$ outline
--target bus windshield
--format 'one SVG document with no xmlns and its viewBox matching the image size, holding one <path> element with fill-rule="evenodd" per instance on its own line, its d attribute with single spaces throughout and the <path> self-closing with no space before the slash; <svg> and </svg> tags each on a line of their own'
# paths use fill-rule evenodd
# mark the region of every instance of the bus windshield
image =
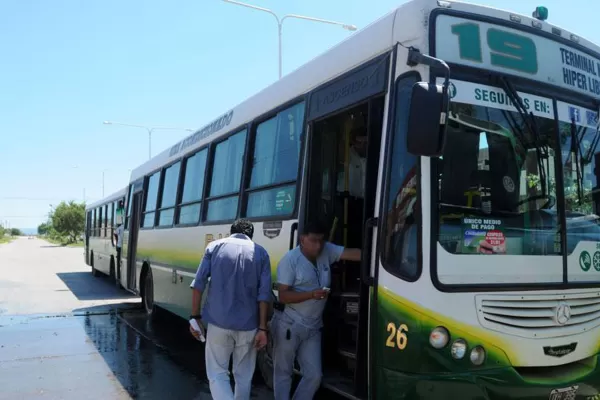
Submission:
<svg viewBox="0 0 600 400">
<path fill-rule="evenodd" d="M 600 133 L 598 129 L 597 112 L 558 102 L 559 116 L 559 129 L 562 163 L 566 217 L 567 255 L 573 254 L 578 244 L 585 241 L 600 242 L 600 190 L 598 186 L 600 173 L 600 150 L 598 144 L 600 140 Z M 570 122 L 564 121 L 570 118 Z"/>
<path fill-rule="evenodd" d="M 443 249 L 452 254 L 557 255 L 561 253 L 561 247 L 556 209 L 555 159 L 556 139 L 556 127 L 550 99 L 548 109 L 534 114 L 535 121 L 525 120 L 518 112 L 502 107 L 463 103 L 455 101 L 451 103 L 445 150 L 442 157 L 437 160 L 438 184 L 438 240 Z M 486 96 L 499 104 L 511 105 L 500 88 L 494 96 Z M 533 122 L 537 127 L 534 133 L 527 125 Z M 533 107 L 529 102 L 525 101 L 526 106 Z M 536 114 L 546 114 L 547 118 Z"/>
</svg>

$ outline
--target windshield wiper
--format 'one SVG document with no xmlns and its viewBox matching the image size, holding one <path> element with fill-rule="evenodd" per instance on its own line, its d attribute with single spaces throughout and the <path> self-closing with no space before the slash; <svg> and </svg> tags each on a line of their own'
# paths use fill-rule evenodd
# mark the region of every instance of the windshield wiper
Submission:
<svg viewBox="0 0 600 400">
<path fill-rule="evenodd" d="M 541 195 L 546 195 L 546 172 L 543 160 L 548 158 L 548 154 L 541 144 L 539 131 L 536 119 L 532 112 L 528 113 L 520 97 L 507 77 L 501 77 L 499 80 L 505 92 L 515 107 L 531 134 L 532 134 L 537 156 L 537 161 L 541 186 Z M 527 144 L 527 140 L 523 140 L 523 144 Z"/>
<path fill-rule="evenodd" d="M 577 178 L 577 196 L 579 205 L 583 202 L 583 184 L 584 186 L 583 170 L 585 166 L 590 164 L 595 153 L 595 151 L 600 141 L 600 107 L 599 105 L 598 118 L 596 122 L 596 131 L 591 144 L 585 155 L 584 156 L 581 147 L 587 128 L 577 125 L 574 117 L 571 118 L 571 125 L 570 129 L 571 135 L 571 154 L 575 155 L 576 170 Z"/>
<path fill-rule="evenodd" d="M 591 145 L 583 159 L 584 164 L 582 165 L 587 165 L 591 163 L 597 147 L 600 141 L 600 102 L 597 102 L 598 106 L 598 110 L 596 124 L 596 131 Z"/>
<path fill-rule="evenodd" d="M 583 156 L 581 152 L 580 143 L 578 136 L 578 128 L 574 117 L 572 117 L 570 130 L 571 136 L 571 154 L 574 154 L 575 159 L 571 162 L 575 162 L 576 166 L 577 184 L 576 182 L 577 189 L 577 193 L 578 203 L 581 204 L 583 197 L 583 192 L 582 188 L 583 184 Z"/>
</svg>

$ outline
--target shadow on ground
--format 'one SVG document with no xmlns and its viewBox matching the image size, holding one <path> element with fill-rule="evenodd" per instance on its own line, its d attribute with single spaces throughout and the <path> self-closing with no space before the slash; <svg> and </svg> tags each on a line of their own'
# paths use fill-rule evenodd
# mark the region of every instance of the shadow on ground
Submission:
<svg viewBox="0 0 600 400">
<path fill-rule="evenodd" d="M 114 299 L 135 298 L 136 296 L 116 287 L 115 283 L 106 277 L 96 277 L 92 276 L 91 272 L 68 272 L 66 273 L 58 273 L 56 274 L 65 284 L 72 293 L 80 300 L 105 300 Z"/>
</svg>

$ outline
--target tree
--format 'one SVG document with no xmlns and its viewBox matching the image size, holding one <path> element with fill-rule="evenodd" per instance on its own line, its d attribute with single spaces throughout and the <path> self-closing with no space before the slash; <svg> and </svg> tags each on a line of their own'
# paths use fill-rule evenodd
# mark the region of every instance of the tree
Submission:
<svg viewBox="0 0 600 400">
<path fill-rule="evenodd" d="M 38 235 L 43 236 L 47 235 L 49 232 L 51 227 L 51 223 L 49 222 L 47 223 L 43 223 L 39 225 L 37 229 Z"/>
<path fill-rule="evenodd" d="M 10 231 L 12 236 L 21 236 L 22 234 L 22 232 L 17 228 L 11 228 L 11 230 Z"/>
<path fill-rule="evenodd" d="M 68 203 L 62 201 L 55 209 L 51 216 L 52 228 L 60 235 L 68 238 L 70 244 L 76 242 L 78 237 L 83 233 L 85 225 L 85 203 L 75 203 L 73 200 Z"/>
</svg>

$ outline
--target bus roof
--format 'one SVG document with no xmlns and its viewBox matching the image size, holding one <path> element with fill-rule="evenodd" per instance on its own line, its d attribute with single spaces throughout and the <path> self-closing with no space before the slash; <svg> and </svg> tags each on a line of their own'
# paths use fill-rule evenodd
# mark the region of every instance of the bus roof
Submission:
<svg viewBox="0 0 600 400">
<path fill-rule="evenodd" d="M 511 22 L 517 15 L 521 25 L 531 27 L 534 21 L 541 24 L 539 30 L 556 35 L 556 28 L 560 30 L 562 38 L 574 40 L 570 32 L 544 21 L 538 21 L 531 17 L 504 10 L 453 0 L 412 0 L 402 5 L 300 67 L 228 111 L 208 124 L 133 170 L 130 179 L 131 183 L 192 152 L 228 133 L 245 128 L 246 124 L 288 102 L 300 97 L 365 62 L 392 49 L 397 41 L 420 48 L 422 52 L 429 52 L 429 14 L 437 8 L 482 15 Z M 578 44 L 600 55 L 600 47 L 585 39 L 575 36 Z"/>
<path fill-rule="evenodd" d="M 105 198 L 92 203 L 88 205 L 86 205 L 86 210 L 92 209 L 99 206 L 112 201 L 115 201 L 122 198 L 126 196 L 127 192 L 127 187 L 124 188 L 119 190 L 106 197 Z"/>
</svg>

